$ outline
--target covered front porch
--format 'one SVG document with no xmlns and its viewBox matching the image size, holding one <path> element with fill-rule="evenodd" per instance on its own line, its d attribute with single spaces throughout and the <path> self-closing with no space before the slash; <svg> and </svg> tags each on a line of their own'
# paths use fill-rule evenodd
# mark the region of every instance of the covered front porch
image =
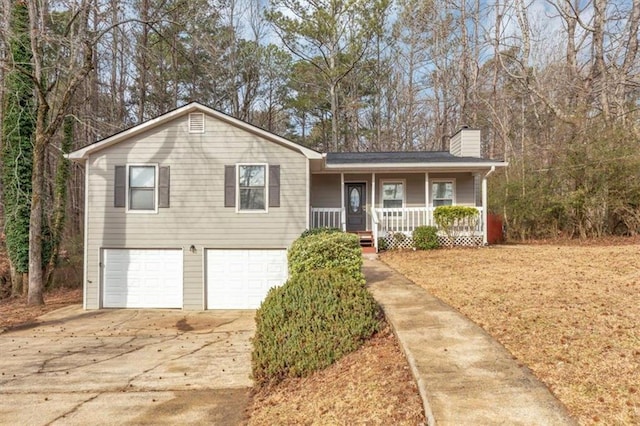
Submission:
<svg viewBox="0 0 640 426">
<path fill-rule="evenodd" d="M 387 248 L 413 248 L 412 232 L 419 226 L 436 226 L 433 214 L 437 206 L 458 205 L 473 207 L 477 210 L 477 217 L 469 222 L 458 224 L 453 242 L 440 229 L 439 236 L 441 244 L 478 245 L 487 244 L 486 222 L 486 199 L 487 177 L 495 169 L 491 167 L 483 170 L 459 170 L 447 172 L 439 171 L 363 172 L 317 173 L 311 175 L 309 224 L 311 228 L 331 227 L 350 232 L 360 232 L 367 231 L 371 233 L 376 250 Z"/>
</svg>

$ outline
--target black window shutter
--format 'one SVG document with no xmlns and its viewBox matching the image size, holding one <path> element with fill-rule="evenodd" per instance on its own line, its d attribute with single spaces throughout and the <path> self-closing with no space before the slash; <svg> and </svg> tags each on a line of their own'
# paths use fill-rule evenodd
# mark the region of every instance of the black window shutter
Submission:
<svg viewBox="0 0 640 426">
<path fill-rule="evenodd" d="M 236 165 L 226 165 L 225 168 L 224 198 L 224 207 L 235 207 L 236 199 Z"/>
<path fill-rule="evenodd" d="M 125 207 L 126 199 L 126 166 L 115 166 L 114 189 L 114 207 Z"/>
<path fill-rule="evenodd" d="M 170 207 L 170 166 L 164 166 L 159 168 L 159 183 L 158 204 L 159 208 L 166 208 Z"/>
<path fill-rule="evenodd" d="M 269 207 L 280 207 L 280 165 L 269 165 Z"/>
</svg>

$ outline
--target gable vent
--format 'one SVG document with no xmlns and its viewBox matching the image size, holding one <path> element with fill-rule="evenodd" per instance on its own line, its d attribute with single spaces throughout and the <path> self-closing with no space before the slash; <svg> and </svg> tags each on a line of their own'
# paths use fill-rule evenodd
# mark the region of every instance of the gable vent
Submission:
<svg viewBox="0 0 640 426">
<path fill-rule="evenodd" d="M 189 133 L 204 133 L 205 128 L 204 117 L 204 113 L 189 113 Z"/>
</svg>

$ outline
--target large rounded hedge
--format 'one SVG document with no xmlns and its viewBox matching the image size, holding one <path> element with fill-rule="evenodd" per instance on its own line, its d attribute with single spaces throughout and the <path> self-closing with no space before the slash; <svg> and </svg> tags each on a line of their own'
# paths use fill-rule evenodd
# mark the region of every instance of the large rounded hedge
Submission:
<svg viewBox="0 0 640 426">
<path fill-rule="evenodd" d="M 288 254 L 289 274 L 293 276 L 302 273 L 319 269 L 342 269 L 349 273 L 357 280 L 364 284 L 364 277 L 361 271 L 362 265 L 362 253 L 358 237 L 354 234 L 333 231 L 304 235 L 293 242 Z"/>
<path fill-rule="evenodd" d="M 292 276 L 283 286 L 272 288 L 256 314 L 256 333 L 253 339 L 252 368 L 253 379 L 260 385 L 278 382 L 287 377 L 301 377 L 328 366 L 346 354 L 355 350 L 381 327 L 382 313 L 376 302 L 360 281 L 344 270 L 322 269 Z"/>
</svg>

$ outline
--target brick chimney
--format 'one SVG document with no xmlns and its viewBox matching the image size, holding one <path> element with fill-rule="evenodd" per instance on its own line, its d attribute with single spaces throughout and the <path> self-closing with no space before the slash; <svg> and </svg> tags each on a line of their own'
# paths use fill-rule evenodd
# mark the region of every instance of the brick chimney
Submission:
<svg viewBox="0 0 640 426">
<path fill-rule="evenodd" d="M 460 157 L 474 157 L 481 158 L 481 130 L 471 129 L 467 126 L 463 126 L 451 137 L 450 142 L 449 151 L 452 155 Z"/>
</svg>

